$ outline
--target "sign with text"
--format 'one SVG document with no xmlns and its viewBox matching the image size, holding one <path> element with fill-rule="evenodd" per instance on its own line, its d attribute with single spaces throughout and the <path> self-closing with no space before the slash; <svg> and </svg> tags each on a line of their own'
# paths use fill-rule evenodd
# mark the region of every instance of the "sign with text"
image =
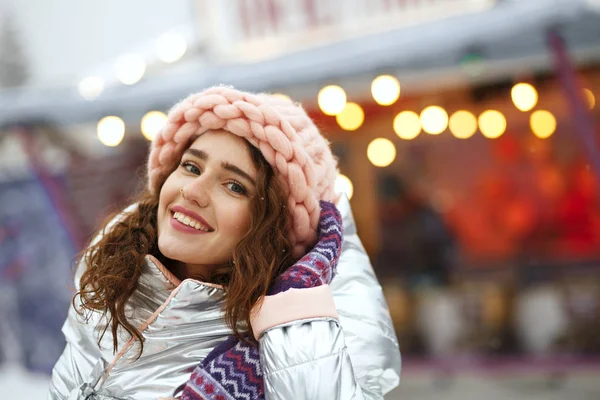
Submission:
<svg viewBox="0 0 600 400">
<path fill-rule="evenodd" d="M 484 10 L 493 5 L 496 0 L 218 0 L 204 0 L 199 9 L 200 27 L 204 31 L 211 51 L 220 58 L 242 61 L 255 61 L 351 38 L 430 22 L 457 15 Z"/>
</svg>

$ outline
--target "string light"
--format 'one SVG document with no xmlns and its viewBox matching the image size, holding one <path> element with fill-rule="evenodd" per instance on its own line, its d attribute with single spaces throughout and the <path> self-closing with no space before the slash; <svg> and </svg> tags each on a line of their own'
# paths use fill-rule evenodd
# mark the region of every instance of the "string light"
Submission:
<svg viewBox="0 0 600 400">
<path fill-rule="evenodd" d="M 163 128 L 167 121 L 167 116 L 165 113 L 158 111 L 151 111 L 144 115 L 141 121 L 141 130 L 144 137 L 150 141 L 152 141 L 158 132 Z"/>
<path fill-rule="evenodd" d="M 420 120 L 423 130 L 428 133 L 432 135 L 437 135 L 442 133 L 447 128 L 448 124 L 448 116 L 445 110 L 438 106 L 429 106 L 422 111 L 420 116 Z"/>
<path fill-rule="evenodd" d="M 453 135 L 457 138 L 461 139 L 465 139 L 469 138 L 473 136 L 477 130 L 477 120 L 475 116 L 467 110 L 461 110 L 456 112 L 450 117 L 449 122 L 449 128 Z"/>
<path fill-rule="evenodd" d="M 544 139 L 549 137 L 555 132 L 557 124 L 556 119 L 553 114 L 548 111 L 544 110 L 538 110 L 531 114 L 530 121 L 530 126 L 533 133 L 539 138 Z"/>
<path fill-rule="evenodd" d="M 372 81 L 371 88 L 371 92 L 374 100 L 379 104 L 385 106 L 391 105 L 397 101 L 400 95 L 400 85 L 399 81 L 395 77 L 388 75 L 381 75 L 376 78 Z"/>
<path fill-rule="evenodd" d="M 403 111 L 396 115 L 393 121 L 393 128 L 398 137 L 405 140 L 411 140 L 417 137 L 421 131 L 421 125 L 419 115 L 414 112 L 410 111 Z"/>
<path fill-rule="evenodd" d="M 392 163 L 396 156 L 396 151 L 395 147 L 391 141 L 387 139 L 383 138 L 377 138 L 369 143 L 367 150 L 367 154 L 368 158 L 372 164 L 378 167 L 385 167 Z"/>
<path fill-rule="evenodd" d="M 362 108 L 358 104 L 351 102 L 347 102 L 345 107 L 340 113 L 336 115 L 336 120 L 340 127 L 345 130 L 349 131 L 353 131 L 358 129 L 362 125 L 364 121 L 364 112 Z"/>
<path fill-rule="evenodd" d="M 97 134 L 99 139 L 105 146 L 114 147 L 119 145 L 123 139 L 125 131 L 125 125 L 122 119 L 118 117 L 114 116 L 106 116 L 99 121 L 97 127 Z"/>
<path fill-rule="evenodd" d="M 327 115 L 336 115 L 340 113 L 344 108 L 346 104 L 347 99 L 345 91 L 341 87 L 334 85 L 330 85 L 321 89 L 318 95 L 318 104 L 323 113 Z"/>
<path fill-rule="evenodd" d="M 507 124 L 506 119 L 502 113 L 498 111 L 494 110 L 487 110 L 480 115 L 478 119 L 479 128 L 483 135 L 487 138 L 494 139 L 499 137 L 505 132 Z"/>
<path fill-rule="evenodd" d="M 536 89 L 532 85 L 525 83 L 519 83 L 514 85 L 511 91 L 512 100 L 517 109 L 521 111 L 528 111 L 534 108 L 538 101 L 538 94 Z"/>
<path fill-rule="evenodd" d="M 595 97 L 593 93 L 590 89 L 586 88 L 584 88 L 583 91 L 584 91 L 584 95 L 586 99 L 588 107 L 590 110 L 594 108 L 596 102 Z"/>
</svg>

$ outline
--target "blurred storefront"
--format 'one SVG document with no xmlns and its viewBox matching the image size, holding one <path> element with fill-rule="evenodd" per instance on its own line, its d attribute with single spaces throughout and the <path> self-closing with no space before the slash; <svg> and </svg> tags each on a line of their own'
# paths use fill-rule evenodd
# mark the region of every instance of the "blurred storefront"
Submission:
<svg viewBox="0 0 600 400">
<path fill-rule="evenodd" d="M 463 0 L 293 1 L 260 0 L 198 1 L 194 2 L 197 24 L 183 34 L 166 35 L 166 57 L 140 51 L 137 59 L 130 57 L 123 76 L 115 76 L 112 70 L 88 76 L 69 87 L 27 87 L 0 92 L 0 151 L 2 184 L 16 188 L 22 182 L 44 192 L 50 200 L 46 205 L 55 230 L 65 233 L 63 246 L 80 248 L 108 212 L 122 208 L 140 186 L 148 141 L 164 122 L 166 109 L 187 94 L 217 83 L 287 95 L 302 102 L 332 143 L 344 178 L 339 185 L 350 195 L 359 232 L 384 287 L 405 356 L 562 354 L 599 355 L 600 343 L 592 333 L 600 326 L 600 215 L 596 150 L 600 111 L 600 49 L 600 17 L 595 0 Z M 550 32 L 560 34 L 569 53 L 568 64 L 559 64 L 557 50 L 549 45 Z M 574 106 L 567 83 L 560 76 L 561 68 L 578 83 L 579 103 Z M 596 129 L 592 138 L 576 117 L 584 108 L 584 127 Z M 68 261 L 59 278 L 68 282 Z M 3 188 L 2 202 L 14 201 Z M 10 272 L 14 256 L 2 268 Z"/>
</svg>

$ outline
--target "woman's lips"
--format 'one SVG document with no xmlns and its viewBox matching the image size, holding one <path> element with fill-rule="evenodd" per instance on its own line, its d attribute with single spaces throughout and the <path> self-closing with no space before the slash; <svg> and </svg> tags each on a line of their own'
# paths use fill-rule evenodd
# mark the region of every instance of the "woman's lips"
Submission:
<svg viewBox="0 0 600 400">
<path fill-rule="evenodd" d="M 170 209 L 171 213 L 173 213 L 178 212 L 187 216 L 203 225 L 208 228 L 209 231 L 214 231 L 214 230 L 203 217 L 198 214 L 179 205 L 175 205 Z"/>
<path fill-rule="evenodd" d="M 171 213 L 170 218 L 170 225 L 175 229 L 179 231 L 184 233 L 199 234 L 203 234 L 212 233 L 209 231 L 203 231 L 184 224 L 174 218 L 173 213 Z"/>
</svg>

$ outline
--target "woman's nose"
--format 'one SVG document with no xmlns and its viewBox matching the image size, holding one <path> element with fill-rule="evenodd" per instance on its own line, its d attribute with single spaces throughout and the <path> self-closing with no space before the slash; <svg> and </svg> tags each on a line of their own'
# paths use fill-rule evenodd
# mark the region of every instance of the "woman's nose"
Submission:
<svg viewBox="0 0 600 400">
<path fill-rule="evenodd" d="M 210 181 L 203 176 L 198 178 L 186 185 L 185 190 L 185 199 L 196 204 L 201 207 L 207 207 L 210 203 Z"/>
</svg>

